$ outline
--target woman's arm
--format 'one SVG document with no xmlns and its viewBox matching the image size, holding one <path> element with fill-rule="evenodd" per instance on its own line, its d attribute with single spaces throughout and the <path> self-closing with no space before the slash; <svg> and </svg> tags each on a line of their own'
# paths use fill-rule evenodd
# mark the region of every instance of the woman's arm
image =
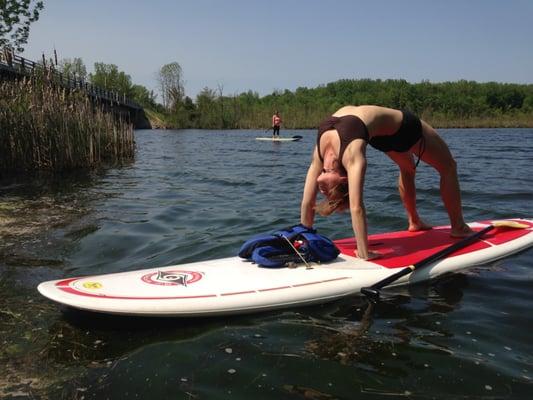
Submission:
<svg viewBox="0 0 533 400">
<path fill-rule="evenodd" d="M 306 177 L 301 206 L 301 223 L 305 226 L 312 227 L 314 222 L 316 198 L 318 190 L 317 183 L 316 181 L 322 170 L 322 163 L 319 158 L 317 149 L 315 145 L 312 161 L 308 169 Z"/>
<path fill-rule="evenodd" d="M 357 249 L 356 253 L 357 257 L 364 259 L 376 258 L 380 253 L 370 252 L 368 247 L 367 218 L 363 199 L 364 179 L 366 171 L 366 143 L 361 140 L 355 140 L 348 147 L 343 158 L 348 175 L 350 210 L 352 225 L 357 244 Z"/>
</svg>

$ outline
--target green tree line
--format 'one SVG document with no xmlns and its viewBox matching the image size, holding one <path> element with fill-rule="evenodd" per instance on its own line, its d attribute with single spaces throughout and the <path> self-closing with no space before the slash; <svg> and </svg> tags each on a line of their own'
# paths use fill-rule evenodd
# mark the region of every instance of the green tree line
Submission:
<svg viewBox="0 0 533 400">
<path fill-rule="evenodd" d="M 401 79 L 343 79 L 313 88 L 300 87 L 295 90 L 276 91 L 263 97 L 252 90 L 238 94 L 225 95 L 221 84 L 216 89 L 205 87 L 193 99 L 185 94 L 183 71 L 177 62 L 163 65 L 157 73 L 158 87 L 162 102 L 158 101 L 157 95 L 143 86 L 133 84 L 131 77 L 113 64 L 95 63 L 93 72 L 88 74 L 82 60 L 76 57 L 72 60 L 63 60 L 60 64 L 64 72 L 106 89 L 124 94 L 143 106 L 154 127 L 213 129 L 265 129 L 269 127 L 272 114 L 277 110 L 282 114 L 284 128 L 295 129 L 315 128 L 322 119 L 344 105 L 356 105 L 371 104 L 410 110 L 437 127 L 533 127 L 533 84 L 527 84 L 465 81 L 434 83 L 427 81 L 411 83 Z"/>
<path fill-rule="evenodd" d="M 295 90 L 276 91 L 263 97 L 253 91 L 225 96 L 222 85 L 215 89 L 206 87 L 198 93 L 194 100 L 185 94 L 182 69 L 176 62 L 163 66 L 158 73 L 159 88 L 164 104 L 157 103 L 157 95 L 140 85 L 133 85 L 129 76 L 117 70 L 116 66 L 104 68 L 101 64 L 95 65 L 95 73 L 90 76 L 91 81 L 97 85 L 107 81 L 106 88 L 125 93 L 144 106 L 148 114 L 158 120 L 154 125 L 176 128 L 223 129 L 255 129 L 268 128 L 273 111 L 280 111 L 284 121 L 284 128 L 301 129 L 315 128 L 322 119 L 344 105 L 375 104 L 393 108 L 408 109 L 437 127 L 533 127 L 533 85 L 490 82 L 483 83 L 463 80 L 452 82 L 432 83 L 428 81 L 413 83 L 402 80 L 343 79 L 313 88 L 300 87 Z"/>
<path fill-rule="evenodd" d="M 64 60 L 60 63 L 63 71 L 109 90 L 123 93 L 143 106 L 155 127 L 213 129 L 265 129 L 269 127 L 271 115 L 277 110 L 281 113 L 286 129 L 304 129 L 315 128 L 321 119 L 345 105 L 373 104 L 412 111 L 437 127 L 533 127 L 533 84 L 524 84 L 489 82 L 483 83 L 463 80 L 452 82 L 433 83 L 428 81 L 412 83 L 399 79 L 343 79 L 313 88 L 300 87 L 295 90 L 276 91 L 263 97 L 252 90 L 238 94 L 225 95 L 221 85 L 215 89 L 206 87 L 193 99 L 185 94 L 182 69 L 177 62 L 163 65 L 157 74 L 162 102 L 158 102 L 157 94 L 141 85 L 133 84 L 131 77 L 113 64 L 95 63 L 93 72 L 88 74 L 81 59 Z"/>
<path fill-rule="evenodd" d="M 188 114 L 184 124 L 177 128 L 204 128 L 215 129 L 260 128 L 268 127 L 271 115 L 277 110 L 281 112 L 285 128 L 315 128 L 322 119 L 344 105 L 374 104 L 394 108 L 411 110 L 426 120 L 440 127 L 461 127 L 502 126 L 533 127 L 533 85 L 498 83 L 494 82 L 482 83 L 470 81 L 463 81 L 436 83 L 425 81 L 418 83 L 410 83 L 404 80 L 375 80 L 367 79 L 351 80 L 345 79 L 312 88 L 301 87 L 294 90 L 277 91 L 262 97 L 253 91 L 225 97 L 220 91 L 206 88 L 198 94 L 194 103 L 187 106 Z"/>
</svg>

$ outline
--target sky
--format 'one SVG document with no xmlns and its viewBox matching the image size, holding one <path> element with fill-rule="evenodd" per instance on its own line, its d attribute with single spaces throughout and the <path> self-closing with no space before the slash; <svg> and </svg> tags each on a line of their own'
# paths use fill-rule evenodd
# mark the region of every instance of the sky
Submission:
<svg viewBox="0 0 533 400">
<path fill-rule="evenodd" d="M 186 95 L 194 98 L 205 87 L 222 90 L 224 95 L 237 94 L 251 90 L 263 96 L 278 90 L 294 90 L 301 86 L 311 88 L 341 79 L 404 79 L 413 83 L 425 80 L 432 82 L 455 81 L 463 79 L 484 82 L 533 83 L 533 0 L 200 0 L 90 0 L 44 0 L 45 7 L 38 21 L 31 26 L 29 41 L 22 56 L 39 61 L 43 53 L 50 58 L 56 48 L 59 59 L 81 57 L 90 73 L 95 62 L 113 64 L 132 77 L 133 83 L 142 85 L 157 92 L 157 73 L 164 64 L 178 62 L 182 68 Z"/>
</svg>

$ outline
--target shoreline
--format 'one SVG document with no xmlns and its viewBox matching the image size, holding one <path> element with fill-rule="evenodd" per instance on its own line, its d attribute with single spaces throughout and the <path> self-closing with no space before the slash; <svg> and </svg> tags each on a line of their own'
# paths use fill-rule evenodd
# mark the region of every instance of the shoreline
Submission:
<svg viewBox="0 0 533 400">
<path fill-rule="evenodd" d="M 433 124 L 428 122 L 434 129 L 533 129 L 533 123 L 528 125 L 503 124 L 499 125 L 491 124 L 470 124 L 460 123 L 438 124 Z M 264 131 L 265 127 L 252 127 L 230 128 L 212 128 L 190 127 L 178 127 L 164 126 L 153 124 L 151 130 L 184 130 L 188 129 L 203 130 L 218 130 L 222 131 L 237 130 L 253 130 Z M 308 127 L 286 127 L 280 131 L 284 131 L 303 130 L 316 130 L 318 126 L 310 126 Z M 135 129 L 139 131 L 143 129 Z"/>
<path fill-rule="evenodd" d="M 533 115 L 523 114 L 514 115 L 511 113 L 497 116 L 459 118 L 447 118 L 441 115 L 429 115 L 422 113 L 418 116 L 436 129 L 533 129 Z M 165 120 L 165 115 L 159 114 L 148 110 L 146 114 L 153 129 L 171 130 L 184 129 L 215 130 L 230 130 L 234 129 L 239 130 L 266 130 L 268 124 L 262 125 L 242 124 L 242 126 L 230 128 L 214 127 L 174 126 Z M 282 130 L 304 130 L 317 129 L 319 121 L 314 124 L 314 117 L 309 124 L 301 125 L 286 123 L 282 126 Z M 301 118 L 296 115 L 291 120 L 301 122 Z"/>
</svg>

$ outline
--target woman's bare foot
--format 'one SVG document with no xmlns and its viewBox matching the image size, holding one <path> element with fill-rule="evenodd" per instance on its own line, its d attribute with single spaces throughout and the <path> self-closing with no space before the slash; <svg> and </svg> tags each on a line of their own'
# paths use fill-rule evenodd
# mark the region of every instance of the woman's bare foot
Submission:
<svg viewBox="0 0 533 400">
<path fill-rule="evenodd" d="M 460 238 L 468 236 L 473 233 L 473 230 L 465 223 L 464 222 L 461 226 L 457 227 L 452 227 L 450 234 L 450 236 L 456 238 Z"/>
<path fill-rule="evenodd" d="M 409 222 L 409 224 L 408 231 L 412 232 L 428 230 L 432 229 L 432 226 L 428 224 L 427 224 L 421 220 L 420 220 L 416 222 Z"/>
</svg>

